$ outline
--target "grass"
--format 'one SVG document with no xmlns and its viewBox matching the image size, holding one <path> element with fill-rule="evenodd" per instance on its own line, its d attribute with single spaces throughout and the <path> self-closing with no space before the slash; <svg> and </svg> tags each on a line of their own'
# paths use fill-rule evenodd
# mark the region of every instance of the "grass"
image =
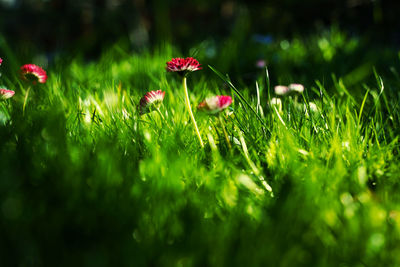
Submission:
<svg viewBox="0 0 400 267">
<path fill-rule="evenodd" d="M 390 77 L 389 88 L 385 79 L 376 74 L 376 83 L 356 82 L 359 94 L 353 94 L 343 79 L 332 76 L 332 86 L 327 87 L 322 80 L 307 84 L 303 96 L 282 98 L 282 111 L 266 103 L 274 96 L 270 79 L 280 79 L 271 72 L 263 72 L 248 86 L 229 80 L 225 74 L 217 73 L 218 65 L 192 73 L 188 81 L 189 93 L 193 108 L 209 94 L 226 94 L 234 96 L 234 104 L 221 116 L 233 148 L 229 148 L 218 118 L 194 112 L 205 146 L 202 150 L 185 107 L 184 94 L 180 78 L 165 72 L 165 62 L 177 55 L 169 47 L 149 53 L 131 54 L 114 50 L 104 55 L 98 62 L 84 63 L 79 59 L 48 69 L 48 83 L 31 88 L 24 114 L 22 110 L 27 86 L 14 75 L 2 76 L 4 84 L 17 92 L 13 99 L 0 103 L 3 108 L 3 124 L 0 128 L 0 237 L 0 257 L 11 265 L 30 266 L 112 266 L 346 266 L 400 266 L 398 255 L 400 251 L 399 158 L 399 80 Z M 140 117 L 136 106 L 146 91 L 159 89 L 167 92 L 161 110 L 164 121 L 156 111 Z M 311 111 L 310 101 L 316 104 L 318 111 Z M 1 68 L 8 68 L 6 60 Z"/>
</svg>

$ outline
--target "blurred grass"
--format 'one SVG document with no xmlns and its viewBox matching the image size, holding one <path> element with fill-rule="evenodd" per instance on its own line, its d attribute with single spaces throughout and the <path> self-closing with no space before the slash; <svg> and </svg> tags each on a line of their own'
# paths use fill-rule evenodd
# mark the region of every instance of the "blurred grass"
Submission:
<svg viewBox="0 0 400 267">
<path fill-rule="evenodd" d="M 400 218 L 399 189 L 399 81 L 392 76 L 375 76 L 368 62 L 350 71 L 342 57 L 337 57 L 328 50 L 338 46 L 345 50 L 355 46 L 338 32 L 335 38 L 288 41 L 290 49 L 282 49 L 287 43 L 278 42 L 263 49 L 288 58 L 271 65 L 270 80 L 265 78 L 265 69 L 255 72 L 250 86 L 239 76 L 233 77 L 233 83 L 256 112 L 257 116 L 205 65 L 214 61 L 199 53 L 204 69 L 192 74 L 188 82 L 191 100 L 194 106 L 209 94 L 226 94 L 235 96 L 234 104 L 222 116 L 234 148 L 229 150 L 217 119 L 194 112 L 207 148 L 201 149 L 184 106 L 184 96 L 179 77 L 165 71 L 165 62 L 180 55 L 174 48 L 167 46 L 138 54 L 131 54 L 116 46 L 95 62 L 83 62 L 81 58 L 70 59 L 47 69 L 50 78 L 46 84 L 32 88 L 24 115 L 21 110 L 27 85 L 19 81 L 15 71 L 20 59 L 9 50 L 1 67 L 3 71 L 2 81 L 8 88 L 16 91 L 15 97 L 3 103 L 5 121 L 0 128 L 0 256 L 7 265 L 32 266 L 112 266 L 262 266 L 398 266 Z M 306 87 L 304 97 L 282 97 L 283 107 L 281 113 L 267 105 L 269 96 L 273 96 L 267 84 L 298 82 L 303 75 Z M 161 111 L 165 121 L 155 112 L 139 117 L 136 105 L 146 91 L 159 89 L 167 92 Z M 335 76 L 328 72 L 329 80 L 319 81 L 319 66 L 329 63 L 327 58 L 343 66 L 344 75 Z M 261 112 L 256 106 L 255 80 L 259 83 Z M 224 72 L 235 60 L 213 64 Z M 317 105 L 317 112 L 310 111 L 310 100 Z M 272 187 L 272 194 L 266 189 L 264 181 Z M 229 53 L 224 53 L 224 57 L 234 57 Z"/>
</svg>

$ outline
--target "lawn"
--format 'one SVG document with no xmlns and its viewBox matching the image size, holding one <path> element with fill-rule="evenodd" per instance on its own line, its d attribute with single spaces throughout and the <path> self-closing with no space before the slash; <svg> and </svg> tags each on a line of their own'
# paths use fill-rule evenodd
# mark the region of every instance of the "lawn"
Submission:
<svg viewBox="0 0 400 267">
<path fill-rule="evenodd" d="M 254 50 L 245 52 L 238 62 L 226 51 L 219 56 L 225 60 L 208 59 L 203 43 L 192 55 L 200 61 L 202 69 L 187 76 L 188 93 L 202 142 L 202 147 L 186 106 L 181 75 L 166 71 L 166 63 L 173 58 L 191 56 L 167 45 L 150 51 L 130 52 L 116 45 L 95 61 L 86 61 L 80 57 L 57 60 L 46 69 L 48 77 L 46 83 L 33 85 L 20 79 L 18 69 L 22 64 L 35 62 L 22 62 L 11 48 L 2 43 L 2 84 L 16 93 L 13 97 L 1 102 L 0 154 L 0 257 L 5 266 L 362 266 L 399 266 L 400 241 L 399 146 L 399 59 L 393 51 L 393 64 L 375 68 L 373 63 L 357 62 L 357 41 L 344 39 L 340 36 L 321 36 L 304 40 L 276 41 L 265 50 L 267 62 L 250 73 L 239 71 L 246 66 L 246 56 L 255 58 Z M 212 116 L 197 106 L 205 99 L 215 95 L 231 96 L 233 101 L 229 107 Z M 166 94 L 159 108 L 140 115 L 139 103 L 145 92 L 161 90 Z M 273 90 L 277 84 L 303 83 L 305 91 L 279 96 Z M 273 54 L 280 60 L 268 59 Z M 348 70 L 355 61 L 358 65 Z"/>
</svg>

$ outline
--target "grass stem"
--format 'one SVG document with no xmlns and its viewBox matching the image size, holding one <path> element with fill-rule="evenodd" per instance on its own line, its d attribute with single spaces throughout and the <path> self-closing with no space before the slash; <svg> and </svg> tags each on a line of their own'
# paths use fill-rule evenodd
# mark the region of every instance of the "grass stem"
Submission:
<svg viewBox="0 0 400 267">
<path fill-rule="evenodd" d="M 225 137 L 227 144 L 230 150 L 232 149 L 232 148 L 227 132 L 225 128 L 225 126 L 222 119 L 220 113 L 218 116 L 219 121 Z"/>
</svg>

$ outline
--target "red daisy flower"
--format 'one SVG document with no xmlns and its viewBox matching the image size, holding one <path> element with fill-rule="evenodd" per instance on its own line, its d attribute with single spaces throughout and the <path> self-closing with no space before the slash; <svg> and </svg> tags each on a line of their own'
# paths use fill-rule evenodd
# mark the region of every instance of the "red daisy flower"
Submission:
<svg viewBox="0 0 400 267">
<path fill-rule="evenodd" d="M 200 66 L 199 62 L 195 59 L 191 57 L 187 57 L 186 59 L 182 58 L 174 58 L 170 61 L 165 64 L 168 64 L 166 68 L 168 72 L 176 72 L 182 75 L 185 75 L 186 73 L 196 71 L 202 69 Z"/>
<path fill-rule="evenodd" d="M 15 93 L 14 91 L 2 88 L 0 90 L 0 99 L 3 100 L 11 98 Z"/>
<path fill-rule="evenodd" d="M 232 102 L 232 98 L 230 96 L 226 96 L 220 95 L 222 96 L 215 96 L 207 98 L 198 105 L 198 109 L 202 111 L 206 112 L 210 114 L 215 114 L 221 111 L 229 106 Z"/>
<path fill-rule="evenodd" d="M 25 80 L 30 81 L 34 84 L 38 83 L 37 82 L 41 83 L 45 83 L 47 79 L 47 75 L 45 71 L 40 67 L 36 65 L 32 64 L 25 64 L 27 65 L 23 65 L 20 70 L 21 76 L 21 78 Z"/>
<path fill-rule="evenodd" d="M 141 99 L 139 105 L 139 109 L 140 115 L 150 112 L 152 107 L 158 108 L 163 101 L 165 94 L 166 93 L 160 90 L 156 90 L 158 91 L 151 91 L 146 93 Z"/>
</svg>

